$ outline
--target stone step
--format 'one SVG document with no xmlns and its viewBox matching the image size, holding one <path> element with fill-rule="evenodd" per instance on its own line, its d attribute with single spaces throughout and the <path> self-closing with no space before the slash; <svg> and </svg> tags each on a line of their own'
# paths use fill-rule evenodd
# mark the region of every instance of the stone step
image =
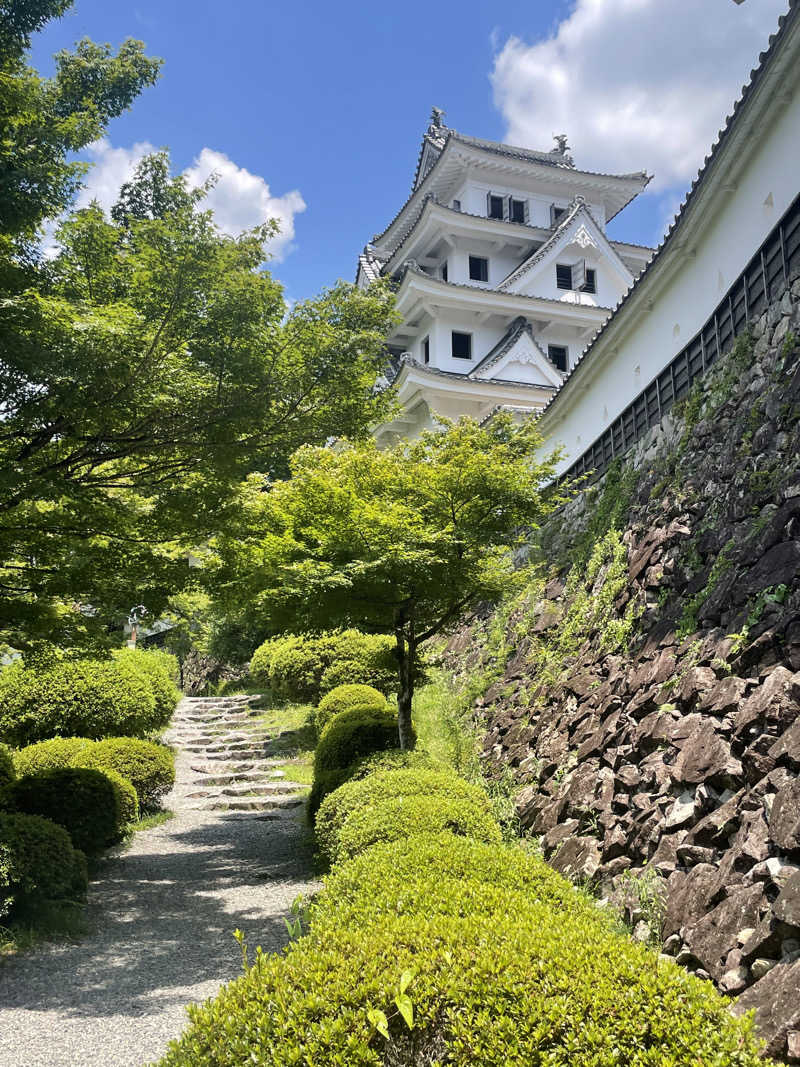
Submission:
<svg viewBox="0 0 800 1067">
<path fill-rule="evenodd" d="M 302 796 L 290 795 L 284 798 L 276 798 L 266 803 L 261 799 L 226 798 L 187 806 L 187 810 L 204 811 L 262 811 L 297 808 L 305 802 Z"/>
<path fill-rule="evenodd" d="M 195 779 L 193 784 L 204 786 L 222 786 L 234 784 L 251 782 L 256 783 L 264 783 L 286 777 L 281 771 L 268 771 L 247 770 L 245 771 L 232 771 L 228 773 L 205 775 L 200 774 Z"/>
</svg>

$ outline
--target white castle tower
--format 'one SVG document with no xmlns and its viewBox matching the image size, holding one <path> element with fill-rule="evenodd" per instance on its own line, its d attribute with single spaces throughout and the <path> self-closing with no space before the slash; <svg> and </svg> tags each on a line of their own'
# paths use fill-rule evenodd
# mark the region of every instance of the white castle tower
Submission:
<svg viewBox="0 0 800 1067">
<path fill-rule="evenodd" d="M 413 437 L 431 424 L 434 413 L 453 418 L 467 414 L 481 421 L 501 406 L 523 413 L 538 412 L 554 393 L 592 335 L 600 327 L 652 255 L 653 249 L 607 239 L 605 227 L 649 182 L 646 172 L 616 175 L 577 170 L 563 134 L 555 137 L 556 148 L 545 153 L 465 136 L 445 126 L 441 109 L 435 108 L 423 139 L 411 194 L 387 228 L 367 245 L 359 258 L 357 284 L 364 286 L 383 274 L 397 282 L 397 305 L 403 321 L 389 336 L 393 379 L 403 414 L 377 430 L 378 441 L 389 442 L 400 436 Z"/>
</svg>

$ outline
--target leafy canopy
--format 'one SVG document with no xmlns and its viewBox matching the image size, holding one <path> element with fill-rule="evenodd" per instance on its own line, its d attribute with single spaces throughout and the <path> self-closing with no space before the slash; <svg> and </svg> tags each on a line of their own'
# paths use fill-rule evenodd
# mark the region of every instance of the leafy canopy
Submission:
<svg viewBox="0 0 800 1067">
<path fill-rule="evenodd" d="M 533 420 L 517 426 L 508 414 L 500 414 L 484 427 L 469 419 L 424 434 L 419 440 L 380 451 L 373 442 L 350 443 L 335 449 L 304 446 L 291 460 L 291 478 L 273 485 L 263 476 L 251 476 L 241 496 L 242 520 L 235 537 L 221 536 L 213 543 L 217 559 L 210 572 L 220 589 L 223 609 L 248 610 L 266 621 L 273 629 L 318 630 L 341 625 L 396 635 L 402 713 L 412 691 L 417 647 L 456 621 L 465 610 L 480 601 L 497 599 L 513 578 L 512 551 L 559 501 L 557 489 L 544 487 L 553 479 L 555 455 L 539 462 L 533 458 L 542 439 Z"/>
</svg>

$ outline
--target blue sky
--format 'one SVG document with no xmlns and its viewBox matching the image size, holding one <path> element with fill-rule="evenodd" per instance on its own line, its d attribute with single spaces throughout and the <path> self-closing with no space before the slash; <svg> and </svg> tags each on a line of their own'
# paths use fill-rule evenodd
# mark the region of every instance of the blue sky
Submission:
<svg viewBox="0 0 800 1067">
<path fill-rule="evenodd" d="M 43 72 L 51 69 L 51 54 L 85 36 L 114 43 L 135 35 L 165 61 L 161 81 L 110 127 L 108 142 L 94 150 L 95 168 L 88 191 L 107 201 L 147 146 L 169 146 L 175 166 L 200 181 L 212 167 L 222 175 L 214 206 L 227 228 L 254 224 L 267 213 L 281 217 L 284 230 L 273 268 L 292 299 L 310 296 L 338 278 L 352 279 L 357 253 L 374 232 L 381 231 L 408 194 L 421 137 L 433 104 L 446 108 L 448 125 L 473 135 L 549 149 L 553 132 L 567 131 L 577 164 L 588 169 L 646 170 L 657 173 L 652 189 L 613 223 L 612 237 L 646 243 L 657 241 L 786 4 L 784 0 L 702 0 L 705 17 L 698 20 L 699 0 L 511 0 L 498 4 L 410 1 L 379 6 L 349 2 L 278 4 L 254 0 L 229 0 L 228 4 L 181 0 L 140 0 L 122 5 L 104 0 L 77 0 L 74 10 L 35 38 L 33 61 Z"/>
</svg>

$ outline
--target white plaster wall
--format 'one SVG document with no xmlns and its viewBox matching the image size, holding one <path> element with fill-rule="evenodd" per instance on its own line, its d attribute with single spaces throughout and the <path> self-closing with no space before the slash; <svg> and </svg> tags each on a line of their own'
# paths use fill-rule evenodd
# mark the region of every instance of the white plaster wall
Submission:
<svg viewBox="0 0 800 1067">
<path fill-rule="evenodd" d="M 573 244 L 533 269 L 514 287 L 515 291 L 562 301 L 566 303 L 580 303 L 588 306 L 615 307 L 627 288 L 618 272 L 610 266 L 605 258 L 592 248 L 583 249 Z M 596 270 L 596 293 L 586 293 L 578 291 L 558 289 L 556 282 L 556 263 L 572 264 L 584 257 L 587 267 Z"/>
<path fill-rule="evenodd" d="M 474 316 L 468 313 L 449 312 L 440 316 L 432 326 L 430 331 L 431 343 L 431 353 L 430 366 L 437 369 L 464 374 L 468 374 L 503 336 L 507 326 L 500 329 L 475 323 Z M 472 334 L 472 360 L 454 359 L 451 355 L 451 334 L 453 330 Z"/>
<path fill-rule="evenodd" d="M 587 364 L 579 377 L 568 384 L 552 412 L 543 416 L 542 429 L 549 440 L 545 452 L 555 444 L 563 445 L 567 453 L 558 470 L 565 470 L 607 427 L 698 331 L 798 193 L 800 170 L 797 165 L 797 147 L 800 142 L 800 94 L 795 94 L 762 142 L 753 144 L 752 155 L 733 192 L 717 193 L 718 213 L 692 256 L 687 256 L 649 313 L 640 313 L 614 353 L 599 346 L 587 358 L 593 363 Z M 620 315 L 629 315 L 628 307 Z"/>
<path fill-rule="evenodd" d="M 520 257 L 511 255 L 493 252 L 487 243 L 476 238 L 473 247 L 455 249 L 448 254 L 448 282 L 473 285 L 482 288 L 496 288 L 521 261 Z M 469 255 L 483 256 L 489 260 L 489 276 L 487 284 L 469 279 Z"/>
<path fill-rule="evenodd" d="M 510 196 L 528 201 L 529 209 L 529 224 L 533 226 L 550 227 L 550 204 L 567 209 L 571 203 L 573 195 L 571 189 L 558 193 L 547 191 L 537 191 L 535 185 L 509 185 L 487 173 L 485 180 L 471 178 L 464 181 L 452 198 L 460 201 L 462 211 L 481 216 L 487 216 L 487 196 L 490 192 L 495 195 Z M 591 200 L 587 205 L 599 226 L 604 229 L 605 225 L 605 210 L 602 204 Z"/>
</svg>

